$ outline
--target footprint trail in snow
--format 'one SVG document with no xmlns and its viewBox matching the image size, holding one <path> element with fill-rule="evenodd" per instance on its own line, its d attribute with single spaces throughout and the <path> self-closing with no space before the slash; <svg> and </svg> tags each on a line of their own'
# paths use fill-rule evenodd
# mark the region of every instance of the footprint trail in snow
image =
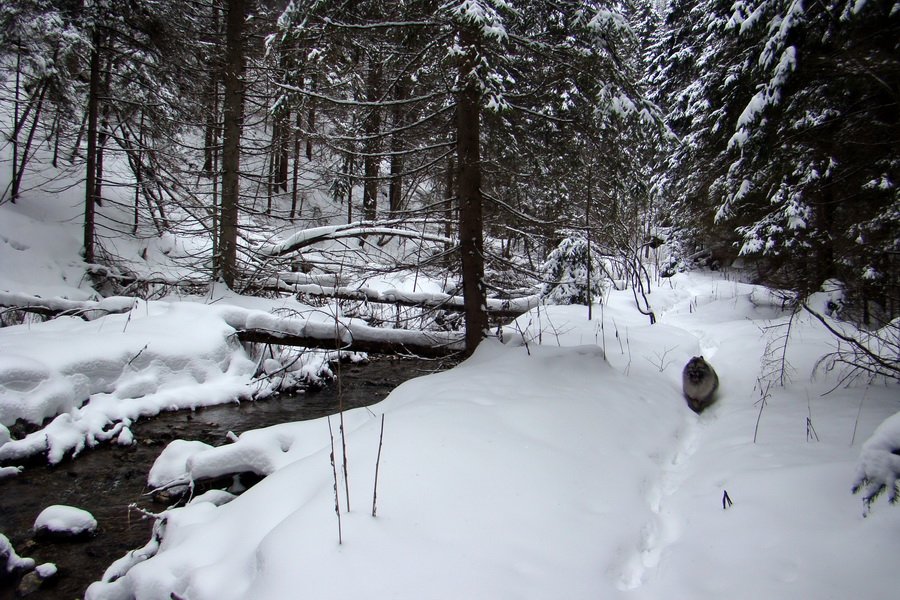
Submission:
<svg viewBox="0 0 900 600">
<path fill-rule="evenodd" d="M 639 538 L 635 546 L 627 550 L 617 587 L 623 591 L 634 589 L 642 585 L 650 572 L 656 568 L 665 549 L 679 539 L 682 527 L 681 518 L 668 507 L 668 499 L 679 490 L 685 478 L 686 466 L 698 448 L 700 426 L 696 415 L 686 415 L 684 422 L 673 434 L 674 452 L 662 461 L 662 473 L 658 480 L 649 487 L 646 498 L 651 515 L 640 531 Z"/>
</svg>

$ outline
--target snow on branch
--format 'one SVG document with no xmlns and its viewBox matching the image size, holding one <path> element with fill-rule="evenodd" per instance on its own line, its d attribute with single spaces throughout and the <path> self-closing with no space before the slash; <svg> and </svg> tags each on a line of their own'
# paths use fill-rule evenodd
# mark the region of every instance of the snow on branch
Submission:
<svg viewBox="0 0 900 600">
<path fill-rule="evenodd" d="M 107 314 L 124 313 L 128 312 L 135 306 L 136 298 L 121 296 L 114 296 L 95 301 L 78 301 L 60 297 L 46 298 L 27 294 L 10 292 L 0 292 L 0 307 L 35 313 L 50 316 L 56 316 L 67 314 L 80 316 L 86 320 L 91 320 Z"/>
<path fill-rule="evenodd" d="M 882 494 L 886 492 L 888 500 L 891 504 L 897 503 L 900 498 L 900 442 L 900 412 L 885 420 L 865 443 L 861 451 L 855 481 L 852 489 L 853 493 L 862 493 L 867 509 Z"/>
<path fill-rule="evenodd" d="M 263 245 L 256 252 L 265 257 L 273 257 L 282 256 L 322 241 L 346 238 L 362 237 L 368 235 L 382 235 L 403 237 L 430 241 L 443 244 L 451 244 L 455 242 L 444 236 L 436 235 L 397 226 L 401 221 L 373 222 L 366 221 L 342 225 L 318 227 L 302 230 L 292 235 L 283 242 Z"/>
<path fill-rule="evenodd" d="M 414 292 L 403 291 L 392 288 L 384 291 L 380 291 L 367 287 L 333 287 L 312 284 L 294 286 L 292 290 L 302 294 L 340 299 L 382 303 L 414 307 L 456 310 L 464 310 L 464 297 L 440 293 Z M 517 316 L 537 306 L 541 300 L 539 294 L 511 299 L 487 298 L 486 305 L 488 312 L 502 315 Z"/>
<path fill-rule="evenodd" d="M 220 314 L 227 324 L 235 329 L 240 340 L 247 342 L 259 342 L 310 347 L 386 352 L 406 351 L 426 355 L 445 355 L 462 349 L 462 335 L 457 332 L 422 331 L 373 327 L 361 319 L 336 317 L 318 313 L 302 314 L 287 318 L 262 311 L 229 307 Z"/>
</svg>

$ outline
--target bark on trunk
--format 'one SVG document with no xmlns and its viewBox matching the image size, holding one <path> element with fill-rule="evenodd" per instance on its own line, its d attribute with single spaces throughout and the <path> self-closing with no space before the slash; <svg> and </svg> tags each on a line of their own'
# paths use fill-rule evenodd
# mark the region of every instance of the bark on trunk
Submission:
<svg viewBox="0 0 900 600">
<path fill-rule="evenodd" d="M 92 37 L 92 47 L 90 57 L 90 73 L 87 112 L 87 149 L 85 195 L 84 227 L 83 232 L 84 260 L 88 263 L 93 263 L 95 259 L 94 237 L 95 232 L 96 180 L 97 168 L 96 170 L 99 104 L 99 93 L 101 77 L 100 68 L 100 50 L 101 34 L 95 30 Z"/>
<path fill-rule="evenodd" d="M 365 144 L 365 154 L 363 164 L 364 175 L 363 196 L 363 214 L 365 220 L 375 220 L 377 216 L 377 197 L 379 185 L 379 167 L 382 159 L 378 154 L 381 149 L 381 139 L 376 137 L 381 131 L 381 108 L 372 106 L 365 125 L 365 133 L 368 139 Z M 379 97 L 381 85 L 381 68 L 379 64 L 373 62 L 370 66 L 367 84 L 367 100 L 374 103 Z"/>
<path fill-rule="evenodd" d="M 227 286 L 233 287 L 237 277 L 237 259 L 238 213 L 240 190 L 240 143 L 243 114 L 244 86 L 242 78 L 245 60 L 243 45 L 243 32 L 247 9 L 246 0 L 228 0 L 226 8 L 226 47 L 224 77 L 224 116 L 222 166 L 222 193 L 221 228 L 219 248 L 220 258 L 220 273 Z"/>
<path fill-rule="evenodd" d="M 468 29 L 462 29 L 460 36 L 461 46 L 469 51 L 461 64 L 460 79 L 463 87 L 458 96 L 457 103 L 457 156 L 458 164 L 457 185 L 459 204 L 459 235 L 465 309 L 466 339 L 466 351 L 471 354 L 488 333 L 488 321 L 485 305 L 483 238 L 483 225 L 480 152 L 480 92 L 473 75 L 477 45 L 477 34 Z"/>
</svg>

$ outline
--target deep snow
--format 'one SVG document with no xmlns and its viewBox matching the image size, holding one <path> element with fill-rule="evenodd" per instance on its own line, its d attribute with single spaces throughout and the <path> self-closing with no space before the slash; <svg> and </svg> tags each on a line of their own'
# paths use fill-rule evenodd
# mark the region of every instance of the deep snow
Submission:
<svg viewBox="0 0 900 600">
<path fill-rule="evenodd" d="M 658 281 L 649 299 L 660 321 L 653 325 L 636 310 L 631 292 L 611 289 L 589 322 L 585 306 L 542 306 L 532 310 L 454 370 L 408 381 L 377 406 L 344 414 L 349 481 L 343 480 L 340 418 L 288 424 L 248 432 L 218 448 L 174 441 L 148 475 L 155 486 L 247 470 L 267 477 L 239 497 L 214 491 L 159 516 L 153 541 L 118 561 L 87 593 L 89 599 L 388 598 L 633 598 L 637 599 L 894 598 L 900 585 L 900 510 L 880 500 L 864 518 L 865 504 L 849 490 L 857 481 L 861 447 L 881 423 L 900 409 L 900 396 L 895 382 L 834 388 L 839 374 L 813 371 L 818 359 L 832 348 L 831 336 L 812 317 L 795 316 L 787 352 L 790 378 L 781 386 L 771 360 L 789 316 L 765 289 L 695 272 Z M 215 290 L 207 297 L 140 302 L 129 312 L 84 321 L 70 317 L 0 329 L 0 420 L 50 418 L 50 425 L 18 441 L 0 427 L 0 454 L 7 459 L 45 451 L 51 461 L 105 439 L 131 444 L 129 421 L 159 410 L 243 399 L 265 382 L 254 381 L 255 363 L 231 337 L 235 322 L 304 310 L 295 300 L 263 301 Z M 69 223 L 38 203 L 0 207 L 0 292 L 82 301 L 92 298 Z M 717 403 L 699 417 L 689 410 L 680 393 L 680 371 L 690 357 L 703 354 L 722 380 Z M 881 461 L 895 416 L 867 448 Z M 370 515 L 383 414 L 384 432 L 377 491 L 377 516 Z M 337 470 L 341 513 L 339 545 L 333 474 Z"/>
<path fill-rule="evenodd" d="M 163 540 L 145 549 L 140 562 L 128 556 L 109 570 L 110 582 L 93 584 L 87 598 L 168 598 L 171 593 L 195 600 L 245 598 L 709 598 L 891 598 L 900 583 L 895 558 L 900 547 L 900 514 L 884 503 L 864 519 L 861 499 L 850 492 L 860 445 L 883 419 L 899 408 L 896 384 L 833 390 L 835 374 L 809 378 L 816 361 L 828 347 L 829 335 L 811 319 L 795 318 L 788 358 L 796 374 L 785 387 L 772 386 L 760 416 L 762 361 L 771 327 L 788 319 L 765 290 L 706 274 L 680 275 L 652 292 L 660 322 L 652 325 L 634 309 L 630 292 L 611 292 L 591 322 L 584 307 L 542 307 L 506 330 L 507 345 L 487 340 L 474 357 L 453 370 L 406 382 L 374 409 L 347 412 L 345 422 L 351 511 L 346 512 L 340 439 L 335 439 L 342 518 L 339 544 L 328 424 L 325 420 L 288 424 L 246 433 L 233 443 L 160 457 L 153 473 L 187 471 L 186 480 L 246 470 L 269 476 L 230 503 L 199 501 L 163 514 L 158 528 Z M 680 397 L 680 371 L 688 358 L 703 353 L 723 379 L 717 404 L 698 418 Z M 385 420 L 376 517 L 370 516 L 382 414 Z M 807 436 L 807 418 L 818 438 Z M 734 504 L 723 510 L 725 491 Z"/>
</svg>

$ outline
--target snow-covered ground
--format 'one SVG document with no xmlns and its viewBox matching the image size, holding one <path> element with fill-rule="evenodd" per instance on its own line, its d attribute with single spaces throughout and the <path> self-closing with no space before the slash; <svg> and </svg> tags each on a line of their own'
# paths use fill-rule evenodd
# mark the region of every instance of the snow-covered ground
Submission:
<svg viewBox="0 0 900 600">
<path fill-rule="evenodd" d="M 700 272 L 660 281 L 649 297 L 658 323 L 637 312 L 631 292 L 611 290 L 589 321 L 585 306 L 543 306 L 529 312 L 454 370 L 408 381 L 372 409 L 355 410 L 338 417 L 249 431 L 219 448 L 174 441 L 148 475 L 155 485 L 248 470 L 267 477 L 243 494 L 208 493 L 160 515 L 153 541 L 121 559 L 87 592 L 88 599 L 471 598 L 497 599 L 894 598 L 900 588 L 900 510 L 879 500 L 866 517 L 861 497 L 851 494 L 862 444 L 900 405 L 896 383 L 835 387 L 839 373 L 813 372 L 817 360 L 831 349 L 831 337 L 815 319 L 795 316 L 786 355 L 790 378 L 781 386 L 771 368 L 789 317 L 764 289 Z M 129 312 L 84 321 L 73 317 L 0 329 L 0 413 L 5 426 L 18 417 L 51 423 L 23 440 L 10 440 L 6 428 L 0 428 L 0 453 L 8 458 L 45 450 L 51 460 L 106 438 L 130 444 L 129 420 L 163 409 L 234 400 L 253 393 L 256 364 L 230 336 L 235 319 L 265 319 L 274 310 L 300 310 L 293 300 L 266 302 L 221 292 L 214 297 L 139 303 Z M 0 219 L 0 291 L 83 300 L 90 299 L 71 230 L 7 205 Z M 691 357 L 703 354 L 722 380 L 716 404 L 698 417 L 681 398 L 681 369 Z M 371 516 L 377 466 L 377 516 Z M 335 510 L 335 486 L 339 497 L 340 523 Z"/>
<path fill-rule="evenodd" d="M 895 559 L 900 548 L 900 514 L 883 502 L 864 518 L 861 498 L 850 494 L 861 444 L 885 418 L 900 408 L 896 384 L 832 389 L 835 375 L 811 376 L 815 362 L 829 347 L 829 334 L 810 319 L 795 318 L 787 357 L 795 373 L 784 387 L 759 383 L 768 338 L 787 318 L 763 290 L 710 275 L 681 275 L 654 291 L 651 297 L 661 321 L 653 325 L 636 310 L 629 292 L 612 292 L 590 322 L 583 307 L 542 307 L 506 330 L 507 345 L 488 340 L 473 357 L 452 371 L 407 381 L 372 411 L 361 409 L 344 414 L 348 475 L 345 487 L 338 419 L 326 420 L 288 424 L 245 433 L 227 446 L 176 451 L 158 461 L 154 472 L 182 480 L 250 470 L 268 477 L 232 502 L 218 494 L 163 513 L 157 529 L 162 539 L 111 567 L 106 581 L 90 587 L 90 599 L 160 598 L 223 599 L 254 598 L 600 598 L 892 598 L 900 585 Z M 722 379 L 717 403 L 699 417 L 689 410 L 680 395 L 680 372 L 689 357 L 704 354 Z M 383 415 L 384 431 L 377 486 L 377 517 L 371 515 Z M 337 460 L 340 531 L 335 506 L 332 442 Z"/>
</svg>

